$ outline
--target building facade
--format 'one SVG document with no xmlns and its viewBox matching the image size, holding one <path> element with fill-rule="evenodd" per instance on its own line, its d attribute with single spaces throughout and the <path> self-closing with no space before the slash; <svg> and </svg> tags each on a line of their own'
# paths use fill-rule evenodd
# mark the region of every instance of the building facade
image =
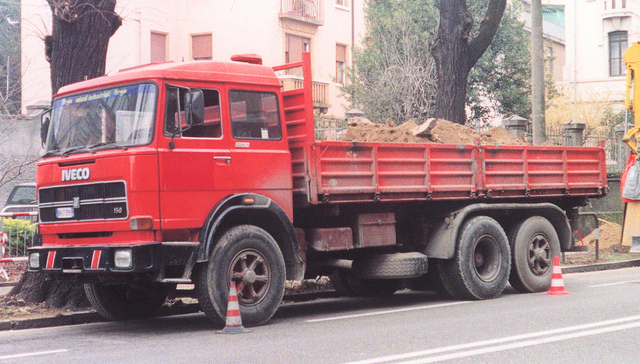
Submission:
<svg viewBox="0 0 640 364">
<path fill-rule="evenodd" d="M 564 92 L 572 97 L 574 103 L 593 102 L 607 102 L 616 109 L 622 109 L 624 100 L 626 85 L 624 54 L 625 50 L 634 42 L 640 41 L 640 0 L 563 0 L 554 3 L 564 3 L 566 18 L 566 63 L 564 68 L 563 77 Z"/>
<path fill-rule="evenodd" d="M 185 0 L 118 0 L 116 11 L 123 19 L 122 25 L 110 40 L 107 58 L 106 74 L 113 74 L 122 69 L 154 62 L 204 60 L 229 61 L 232 54 L 260 54 L 265 65 L 277 65 L 298 60 L 302 51 L 311 51 L 314 86 L 314 103 L 319 110 L 335 117 L 343 117 L 347 105 L 339 90 L 345 79 L 345 68 L 350 66 L 353 46 L 358 44 L 365 31 L 363 0 Z M 45 0 L 22 0 L 22 42 L 23 56 L 22 102 L 23 108 L 50 99 L 50 68 L 45 58 L 43 36 L 51 31 L 51 12 Z M 284 88 L 291 87 L 298 77 L 294 74 L 284 75 Z"/>
</svg>

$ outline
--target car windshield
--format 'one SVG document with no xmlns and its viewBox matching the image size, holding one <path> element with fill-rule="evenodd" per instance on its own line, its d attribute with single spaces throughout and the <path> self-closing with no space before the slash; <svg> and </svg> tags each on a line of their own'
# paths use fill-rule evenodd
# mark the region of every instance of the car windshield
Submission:
<svg viewBox="0 0 640 364">
<path fill-rule="evenodd" d="M 51 154 L 81 152 L 103 149 L 136 146 L 149 144 L 153 139 L 154 114 L 157 97 L 157 88 L 155 84 L 144 83 L 100 90 L 56 99 L 53 103 L 53 107 L 47 140 L 46 151 Z"/>
<path fill-rule="evenodd" d="M 16 186 L 11 193 L 7 201 L 6 205 L 30 204 L 36 200 L 36 190 L 35 186 Z"/>
</svg>

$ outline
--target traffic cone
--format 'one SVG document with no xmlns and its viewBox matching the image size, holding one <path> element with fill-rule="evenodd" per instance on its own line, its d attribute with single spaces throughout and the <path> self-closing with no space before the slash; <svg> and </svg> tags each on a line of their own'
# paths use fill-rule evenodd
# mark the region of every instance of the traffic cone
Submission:
<svg viewBox="0 0 640 364">
<path fill-rule="evenodd" d="M 236 285 L 232 280 L 230 287 L 225 328 L 222 330 L 216 332 L 218 333 L 229 334 L 233 334 L 246 333 L 251 331 L 244 328 L 242 324 L 239 305 L 237 296 Z"/>
<path fill-rule="evenodd" d="M 552 280 L 550 290 L 545 294 L 550 295 L 565 295 L 570 293 L 564 289 L 564 285 L 559 258 L 558 256 L 555 256 L 553 265 Z"/>
</svg>

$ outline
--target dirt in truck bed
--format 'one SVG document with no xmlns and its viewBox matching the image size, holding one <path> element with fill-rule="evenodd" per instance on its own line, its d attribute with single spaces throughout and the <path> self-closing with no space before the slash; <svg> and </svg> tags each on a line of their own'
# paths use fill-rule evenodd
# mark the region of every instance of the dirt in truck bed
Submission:
<svg viewBox="0 0 640 364">
<path fill-rule="evenodd" d="M 364 118 L 356 118 L 350 122 L 342 141 L 373 142 L 414 143 L 449 144 L 475 144 L 479 137 L 481 144 L 490 145 L 527 145 L 525 141 L 518 139 L 501 126 L 482 133 L 465 126 L 442 119 L 430 119 L 419 126 L 412 119 L 396 126 L 394 122 L 389 120 L 385 123 L 374 123 Z"/>
</svg>

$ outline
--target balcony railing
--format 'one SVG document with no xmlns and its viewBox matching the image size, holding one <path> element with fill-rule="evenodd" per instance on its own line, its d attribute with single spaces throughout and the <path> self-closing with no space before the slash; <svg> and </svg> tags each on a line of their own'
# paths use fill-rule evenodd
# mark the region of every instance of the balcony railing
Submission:
<svg viewBox="0 0 640 364">
<path fill-rule="evenodd" d="M 312 84 L 312 96 L 313 100 L 314 108 L 322 109 L 326 109 L 330 106 L 329 101 L 329 85 L 328 83 L 313 81 Z M 282 87 L 284 91 L 295 89 L 303 88 L 303 79 L 296 76 L 287 75 L 279 76 Z"/>
<path fill-rule="evenodd" d="M 288 18 L 305 22 L 317 25 L 324 25 L 324 0 L 281 0 L 281 7 L 280 14 L 281 18 Z"/>
</svg>

